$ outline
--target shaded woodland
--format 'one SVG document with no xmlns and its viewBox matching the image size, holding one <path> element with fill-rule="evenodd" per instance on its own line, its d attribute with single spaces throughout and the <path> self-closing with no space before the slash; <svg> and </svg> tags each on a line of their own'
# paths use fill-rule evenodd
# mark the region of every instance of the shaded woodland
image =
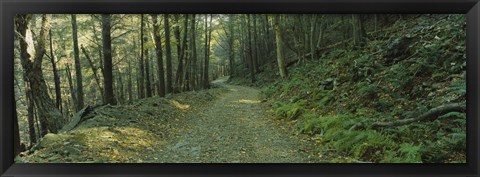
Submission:
<svg viewBox="0 0 480 177">
<path fill-rule="evenodd" d="M 329 157 L 331 162 L 465 162 L 466 140 L 465 128 L 466 121 L 465 110 L 466 96 L 465 17 L 461 15 L 354 14 L 334 15 L 310 14 L 294 15 L 272 14 L 39 14 L 17 14 L 15 18 L 15 64 L 16 134 L 15 139 L 16 155 L 27 156 L 46 146 L 42 141 L 48 135 L 58 135 L 58 141 L 67 141 L 63 137 L 107 108 L 115 108 L 119 112 L 126 111 L 127 107 L 145 102 L 160 105 L 155 100 L 176 99 L 184 94 L 208 94 L 201 97 L 191 95 L 193 101 L 199 100 L 203 105 L 216 98 L 209 93 L 224 86 L 211 82 L 228 76 L 228 84 L 248 86 L 261 90 L 262 95 L 259 102 L 267 105 L 273 119 L 296 127 L 293 131 L 308 135 L 311 145 L 320 149 L 315 151 L 318 158 Z M 151 116 L 178 112 L 161 108 L 163 112 L 147 113 Z M 138 121 L 132 116 L 123 121 L 134 124 Z M 75 148 L 57 157 L 79 152 Z M 171 102 L 179 109 L 183 109 L 183 103 Z M 335 155 L 346 158 L 331 160 Z M 124 115 L 137 111 L 134 109 Z"/>
</svg>

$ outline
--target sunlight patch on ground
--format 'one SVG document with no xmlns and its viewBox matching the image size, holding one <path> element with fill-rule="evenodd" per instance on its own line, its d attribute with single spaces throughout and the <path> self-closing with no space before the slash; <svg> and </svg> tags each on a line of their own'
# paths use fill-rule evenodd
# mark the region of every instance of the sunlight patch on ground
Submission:
<svg viewBox="0 0 480 177">
<path fill-rule="evenodd" d="M 181 104 L 181 103 L 175 100 L 171 100 L 171 103 L 177 107 L 178 108 L 182 110 L 185 110 L 189 108 L 191 106 L 186 104 Z"/>
<path fill-rule="evenodd" d="M 243 103 L 250 103 L 248 104 L 260 103 L 260 100 L 250 100 L 242 99 L 236 102 Z"/>
</svg>

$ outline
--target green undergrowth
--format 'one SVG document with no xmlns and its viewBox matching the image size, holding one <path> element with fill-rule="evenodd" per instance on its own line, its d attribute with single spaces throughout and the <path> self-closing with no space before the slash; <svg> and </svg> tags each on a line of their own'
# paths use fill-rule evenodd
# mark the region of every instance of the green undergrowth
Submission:
<svg viewBox="0 0 480 177">
<path fill-rule="evenodd" d="M 375 128 L 368 126 L 376 122 L 387 122 L 416 117 L 431 109 L 445 104 L 466 102 L 466 82 L 465 17 L 458 15 L 445 15 L 437 20 L 423 19 L 413 22 L 396 23 L 398 30 L 387 35 L 370 36 L 367 45 L 362 48 L 342 47 L 324 54 L 316 61 L 310 61 L 289 68 L 289 79 L 264 82 L 261 74 L 259 83 L 269 83 L 261 86 L 262 93 L 272 106 L 275 118 L 296 122 L 299 132 L 320 136 L 319 150 L 326 149 L 334 149 L 337 153 L 363 161 L 395 163 L 413 163 L 466 162 L 466 114 L 462 112 L 451 112 L 424 121 L 411 123 L 406 125 Z M 358 122 L 366 126 L 360 129 L 352 129 Z"/>
</svg>

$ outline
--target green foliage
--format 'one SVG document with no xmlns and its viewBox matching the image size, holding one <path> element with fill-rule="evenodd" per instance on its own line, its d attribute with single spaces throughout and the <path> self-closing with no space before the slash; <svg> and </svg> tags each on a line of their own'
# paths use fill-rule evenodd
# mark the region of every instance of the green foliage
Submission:
<svg viewBox="0 0 480 177">
<path fill-rule="evenodd" d="M 305 100 L 299 100 L 299 101 L 292 103 L 285 103 L 287 104 L 281 103 L 277 103 L 275 110 L 275 114 L 277 118 L 281 119 L 285 118 L 291 120 L 297 118 L 302 112 L 302 111 L 307 104 L 307 101 Z"/>
<path fill-rule="evenodd" d="M 385 150 L 392 148 L 396 144 L 392 140 L 381 134 L 373 130 L 367 130 L 365 131 L 360 131 L 355 134 L 357 135 L 351 135 L 352 140 L 357 143 L 353 147 L 353 153 L 356 158 L 364 159 L 377 162 L 383 158 Z"/>
<path fill-rule="evenodd" d="M 262 88 L 261 91 L 267 98 L 273 97 L 271 96 L 276 92 L 277 88 L 274 86 L 266 86 Z"/>
<path fill-rule="evenodd" d="M 435 59 L 439 57 L 440 55 L 441 54 L 437 51 L 441 51 L 441 45 L 438 43 L 430 43 L 432 44 L 428 44 L 418 50 L 420 56 L 424 58 L 431 58 Z"/>
<path fill-rule="evenodd" d="M 422 162 L 422 154 L 423 154 L 422 150 L 422 146 L 418 145 L 415 145 L 411 143 L 402 143 L 397 150 L 393 149 L 386 151 L 386 157 L 380 162 L 389 163 L 418 163 Z"/>
<path fill-rule="evenodd" d="M 309 134 L 313 135 L 314 134 L 322 134 L 322 130 L 321 126 L 322 122 L 322 119 L 313 114 L 306 114 L 304 115 L 303 116 L 304 120 L 298 124 L 297 125 L 301 133 Z"/>
<path fill-rule="evenodd" d="M 466 98 L 465 59 L 461 52 L 465 50 L 465 42 L 464 17 L 446 15 L 422 20 L 415 24 L 399 23 L 393 26 L 402 29 L 384 34 L 391 40 L 377 39 L 369 42 L 362 48 L 353 48 L 347 45 L 335 48 L 322 54 L 320 62 L 307 60 L 305 64 L 300 64 L 289 68 L 289 80 L 281 80 L 277 85 L 279 89 L 265 88 L 261 91 L 282 103 L 274 107 L 277 117 L 287 118 L 299 112 L 297 127 L 301 133 L 320 136 L 322 148 L 326 146 L 352 158 L 368 161 L 401 163 L 410 162 L 446 162 L 461 161 L 466 150 L 465 139 L 466 113 L 453 112 L 442 115 L 435 120 L 416 122 L 401 126 L 386 127 L 374 130 L 368 126 L 375 122 L 388 122 L 417 116 L 436 106 L 454 102 L 464 102 Z M 356 123 L 362 123 L 365 127 L 358 130 L 349 130 Z M 297 107 L 300 100 L 305 100 L 305 106 Z M 409 27 L 397 25 L 410 25 Z M 329 83 L 333 80 L 334 84 Z"/>
<path fill-rule="evenodd" d="M 451 83 L 449 89 L 448 87 L 448 91 L 450 94 L 461 95 L 466 95 L 466 80 L 457 80 Z"/>
<path fill-rule="evenodd" d="M 394 66 L 393 64 L 389 70 L 388 74 L 385 78 L 391 83 L 392 83 L 392 87 L 396 89 L 402 89 L 409 83 L 412 78 L 413 75 L 409 71 L 407 67 L 401 64 L 395 64 Z"/>
<path fill-rule="evenodd" d="M 359 82 L 361 83 L 357 84 L 358 94 L 363 97 L 366 98 L 372 97 L 373 96 L 381 91 L 379 87 L 378 86 L 374 84 L 370 84 L 365 82 Z"/>
</svg>

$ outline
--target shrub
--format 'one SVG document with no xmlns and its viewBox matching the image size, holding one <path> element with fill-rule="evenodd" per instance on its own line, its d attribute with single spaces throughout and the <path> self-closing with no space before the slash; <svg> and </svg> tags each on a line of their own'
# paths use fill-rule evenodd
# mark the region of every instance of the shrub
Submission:
<svg viewBox="0 0 480 177">
<path fill-rule="evenodd" d="M 276 117 L 280 119 L 285 118 L 291 120 L 297 118 L 301 113 L 304 108 L 307 104 L 307 101 L 305 100 L 300 100 L 294 103 L 288 103 L 286 104 L 280 103 L 276 106 L 275 113 Z"/>
<path fill-rule="evenodd" d="M 272 97 L 275 92 L 276 92 L 277 88 L 274 86 L 266 86 L 262 88 L 261 93 L 262 93 L 267 97 L 265 98 L 269 98 Z"/>
</svg>

